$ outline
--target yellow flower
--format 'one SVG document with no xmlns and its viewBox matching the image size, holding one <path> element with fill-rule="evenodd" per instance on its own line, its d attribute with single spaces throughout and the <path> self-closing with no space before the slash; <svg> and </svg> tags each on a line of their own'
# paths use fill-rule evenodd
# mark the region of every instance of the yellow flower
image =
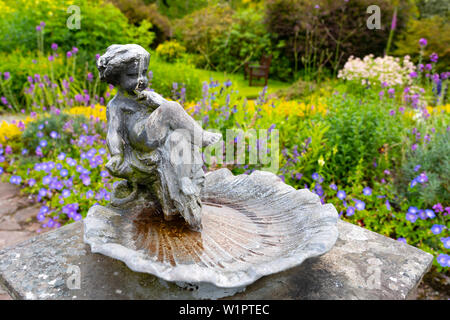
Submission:
<svg viewBox="0 0 450 320">
<path fill-rule="evenodd" d="M 15 138 L 21 135 L 22 132 L 20 128 L 15 124 L 4 121 L 3 120 L 0 124 L 0 143 L 4 143 L 8 140 L 14 139 Z"/>
</svg>

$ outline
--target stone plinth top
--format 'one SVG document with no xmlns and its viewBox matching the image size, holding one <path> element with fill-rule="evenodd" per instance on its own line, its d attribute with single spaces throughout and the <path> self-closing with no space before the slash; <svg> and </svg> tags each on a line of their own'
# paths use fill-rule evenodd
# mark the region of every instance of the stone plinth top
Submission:
<svg viewBox="0 0 450 320">
<path fill-rule="evenodd" d="M 124 263 L 99 254 L 92 254 L 88 245 L 83 243 L 83 225 L 81 221 L 26 241 L 12 248 L 0 251 L 0 282 L 12 297 L 18 299 L 193 299 L 225 296 L 215 294 L 211 288 L 203 288 L 198 289 L 194 286 L 181 288 L 175 284 L 163 281 L 151 275 L 133 272 Z M 332 250 L 320 257 L 309 259 L 299 266 L 284 272 L 261 278 L 243 291 L 232 296 L 227 299 L 402 299 L 410 298 L 421 279 L 431 266 L 433 256 L 413 247 L 343 221 L 338 221 L 339 238 Z"/>
</svg>

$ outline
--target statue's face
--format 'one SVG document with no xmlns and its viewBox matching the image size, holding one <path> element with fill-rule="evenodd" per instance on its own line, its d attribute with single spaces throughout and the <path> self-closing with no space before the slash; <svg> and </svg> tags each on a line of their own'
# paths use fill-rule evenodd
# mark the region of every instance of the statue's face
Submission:
<svg viewBox="0 0 450 320">
<path fill-rule="evenodd" d="M 119 86 L 131 94 L 135 91 L 141 91 L 147 88 L 148 82 L 147 74 L 149 59 L 143 57 L 130 62 L 122 73 L 121 73 Z"/>
</svg>

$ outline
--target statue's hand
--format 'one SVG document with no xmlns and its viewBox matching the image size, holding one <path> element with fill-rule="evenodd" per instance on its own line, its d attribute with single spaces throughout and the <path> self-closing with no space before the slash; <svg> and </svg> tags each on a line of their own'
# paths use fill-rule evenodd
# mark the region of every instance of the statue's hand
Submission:
<svg viewBox="0 0 450 320">
<path fill-rule="evenodd" d="M 148 90 L 145 90 L 141 91 L 136 91 L 137 101 L 143 104 L 152 108 L 153 109 L 158 107 L 162 104 L 164 99 L 160 95 L 155 92 Z"/>
<path fill-rule="evenodd" d="M 111 174 L 118 173 L 121 163 L 122 165 L 123 159 L 121 155 L 114 155 L 108 162 L 105 167 L 109 170 Z"/>
</svg>

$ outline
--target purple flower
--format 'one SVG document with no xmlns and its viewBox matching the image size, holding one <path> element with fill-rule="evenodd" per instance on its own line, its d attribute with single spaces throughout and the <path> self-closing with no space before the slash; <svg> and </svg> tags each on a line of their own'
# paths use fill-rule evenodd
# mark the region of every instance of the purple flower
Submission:
<svg viewBox="0 0 450 320">
<path fill-rule="evenodd" d="M 363 194 L 367 196 L 373 195 L 372 194 L 372 189 L 369 187 L 365 187 L 363 190 Z"/>
<path fill-rule="evenodd" d="M 410 78 L 416 78 L 418 76 L 417 72 L 414 71 L 409 74 Z"/>
<path fill-rule="evenodd" d="M 430 56 L 430 61 L 436 63 L 438 60 L 438 54 L 436 53 L 432 53 Z"/>
<path fill-rule="evenodd" d="M 419 41 L 419 45 L 422 47 L 425 47 L 427 44 L 427 40 L 425 38 L 421 38 Z"/>
<path fill-rule="evenodd" d="M 4 72 L 4 79 L 7 80 L 10 78 L 10 73 L 8 72 Z"/>
<path fill-rule="evenodd" d="M 57 158 L 57 159 L 61 161 L 65 159 L 66 154 L 64 153 L 60 153 Z"/>
<path fill-rule="evenodd" d="M 28 184 L 30 187 L 34 186 L 36 184 L 36 180 L 32 178 L 30 180 L 29 178 Z"/>
<path fill-rule="evenodd" d="M 108 171 L 107 171 L 104 170 L 100 172 L 100 176 L 106 178 L 104 177 L 108 177 L 109 174 Z"/>
<path fill-rule="evenodd" d="M 60 172 L 60 176 L 62 177 L 66 177 L 68 174 L 69 173 L 67 169 L 62 169 Z"/>
<path fill-rule="evenodd" d="M 445 237 L 447 238 L 441 238 L 441 242 L 442 242 L 445 248 L 450 249 L 450 237 Z"/>
<path fill-rule="evenodd" d="M 385 202 L 386 209 L 390 211 L 391 210 L 391 206 L 389 201 L 387 198 Z"/>
<path fill-rule="evenodd" d="M 407 213 L 406 214 L 406 220 L 410 221 L 411 223 L 415 223 L 415 222 L 417 219 L 417 215 L 409 212 Z"/>
<path fill-rule="evenodd" d="M 400 236 L 397 240 L 397 241 L 402 242 L 406 244 L 407 244 L 407 242 L 405 238 L 401 237 Z"/>
<path fill-rule="evenodd" d="M 419 210 L 418 208 L 414 206 L 410 206 L 408 209 L 408 213 L 415 214 L 416 214 L 420 211 Z"/>
<path fill-rule="evenodd" d="M 41 140 L 39 143 L 39 145 L 43 148 L 47 146 L 47 141 L 45 140 Z"/>
<path fill-rule="evenodd" d="M 441 203 L 438 203 L 436 204 L 432 207 L 436 213 L 441 212 L 445 211 L 444 210 L 443 207 Z"/>
<path fill-rule="evenodd" d="M 45 188 L 41 188 L 39 191 L 39 193 L 38 193 L 40 197 L 45 197 L 47 194 L 47 190 Z"/>
<path fill-rule="evenodd" d="M 48 58 L 49 61 L 54 61 L 54 56 L 52 55 L 51 54 Z"/>
<path fill-rule="evenodd" d="M 341 190 L 340 189 L 337 193 L 337 198 L 341 200 L 344 200 L 346 198 L 346 194 L 345 191 Z"/>
<path fill-rule="evenodd" d="M 354 199 L 355 203 L 355 208 L 359 211 L 364 210 L 365 208 L 365 204 L 364 202 L 360 200 Z"/>
<path fill-rule="evenodd" d="M 416 167 L 415 165 L 414 171 L 417 172 L 421 167 L 421 165 L 417 165 Z"/>
<path fill-rule="evenodd" d="M 418 145 L 416 144 L 414 144 L 411 146 L 411 150 L 414 151 L 417 149 Z"/>
<path fill-rule="evenodd" d="M 58 138 L 58 133 L 55 131 L 51 131 L 50 136 L 50 137 L 54 139 Z"/>
<path fill-rule="evenodd" d="M 336 191 L 338 189 L 337 185 L 333 183 L 332 185 L 331 183 L 329 187 L 331 188 L 331 189 Z"/>
<path fill-rule="evenodd" d="M 87 79 L 90 83 L 93 79 L 93 75 L 90 71 L 87 75 Z"/>
<path fill-rule="evenodd" d="M 295 177 L 297 180 L 301 180 L 303 176 L 303 174 L 301 173 L 297 173 L 296 172 Z"/>
<path fill-rule="evenodd" d="M 20 176 L 16 175 L 12 175 L 10 179 L 10 183 L 12 184 L 19 185 L 21 184 L 22 178 Z"/>
<path fill-rule="evenodd" d="M 54 43 L 52 43 L 51 48 L 53 51 L 57 51 L 58 47 L 58 44 Z"/>
<path fill-rule="evenodd" d="M 428 218 L 433 219 L 431 218 L 435 218 L 435 214 L 433 210 L 429 209 L 425 209 L 425 214 L 426 214 Z"/>
<path fill-rule="evenodd" d="M 70 51 L 69 50 L 66 54 L 67 58 L 71 58 L 72 56 L 72 52 Z"/>
<path fill-rule="evenodd" d="M 312 174 L 312 179 L 315 180 L 319 180 L 319 176 L 320 177 L 318 173 L 316 173 L 316 172 Z"/>
<path fill-rule="evenodd" d="M 423 184 L 424 183 L 428 182 L 428 178 L 425 172 L 421 173 L 417 178 L 417 180 L 418 182 Z"/>
<path fill-rule="evenodd" d="M 450 256 L 442 253 L 443 254 L 439 254 L 437 258 L 436 257 L 438 263 L 443 267 L 449 267 L 450 265 Z"/>
<path fill-rule="evenodd" d="M 389 93 L 390 97 L 393 97 L 395 93 L 395 89 L 393 88 L 389 88 L 388 91 L 388 95 Z"/>
<path fill-rule="evenodd" d="M 426 220 L 428 217 L 425 211 L 424 210 L 420 210 L 418 215 L 421 220 Z"/>
<path fill-rule="evenodd" d="M 347 209 L 346 214 L 347 216 L 351 216 L 354 215 L 355 211 L 355 208 L 351 206 L 350 205 Z"/>
<path fill-rule="evenodd" d="M 86 198 L 89 199 L 93 197 L 94 196 L 94 192 L 91 190 L 90 190 L 86 192 Z"/>
<path fill-rule="evenodd" d="M 414 188 L 418 183 L 417 178 L 415 178 L 411 181 L 410 186 L 410 188 Z"/>
<path fill-rule="evenodd" d="M 36 26 L 36 31 L 40 32 L 42 29 L 40 25 Z"/>
<path fill-rule="evenodd" d="M 436 224 L 434 224 L 431 228 L 430 230 L 436 235 L 441 233 L 445 227 L 444 225 Z"/>
<path fill-rule="evenodd" d="M 70 196 L 71 194 L 70 190 L 66 189 L 65 188 L 62 192 L 63 199 L 64 198 L 66 198 Z"/>
</svg>

